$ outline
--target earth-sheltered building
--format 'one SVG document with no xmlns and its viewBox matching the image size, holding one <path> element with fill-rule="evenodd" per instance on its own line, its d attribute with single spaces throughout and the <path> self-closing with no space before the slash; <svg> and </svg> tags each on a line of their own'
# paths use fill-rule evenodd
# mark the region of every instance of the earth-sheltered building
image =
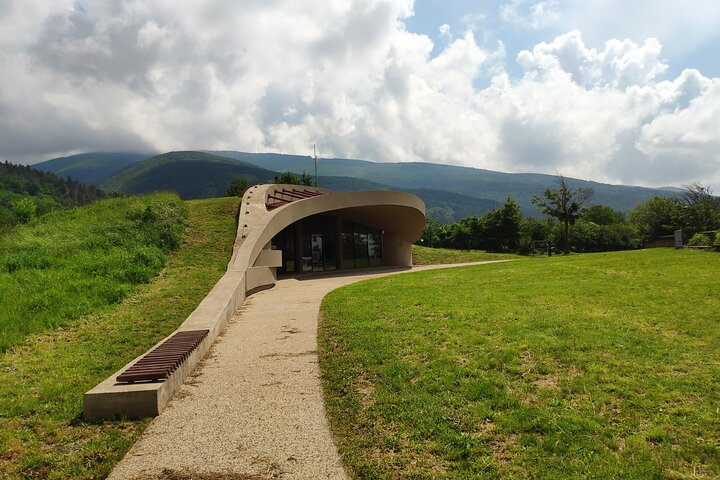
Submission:
<svg viewBox="0 0 720 480">
<path fill-rule="evenodd" d="M 421 237 L 424 228 L 425 206 L 416 195 L 396 191 L 340 192 L 308 186 L 268 184 L 252 186 L 243 196 L 238 213 L 238 228 L 232 257 L 226 273 L 192 313 L 174 333 L 85 394 L 84 414 L 87 419 L 106 418 L 121 415 L 132 417 L 154 416 L 159 413 L 212 344 L 224 325 L 236 312 L 247 296 L 258 290 L 272 287 L 278 276 L 385 266 L 408 266 L 412 264 L 411 245 Z M 167 359 L 174 355 L 179 357 L 168 363 Z"/>
</svg>

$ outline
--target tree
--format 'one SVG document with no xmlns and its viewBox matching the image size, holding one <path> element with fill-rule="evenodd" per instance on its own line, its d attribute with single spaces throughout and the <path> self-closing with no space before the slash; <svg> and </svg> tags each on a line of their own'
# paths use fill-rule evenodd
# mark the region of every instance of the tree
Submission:
<svg viewBox="0 0 720 480">
<path fill-rule="evenodd" d="M 584 206 L 592 196 L 594 192 L 591 188 L 571 188 L 562 175 L 558 175 L 554 181 L 558 185 L 558 189 L 547 188 L 542 197 L 534 196 L 532 202 L 538 206 L 544 214 L 556 218 L 563 223 L 563 236 L 564 250 L 565 254 L 570 254 L 570 238 L 569 233 L 570 227 L 582 214 L 584 210 Z"/>
<path fill-rule="evenodd" d="M 442 229 L 442 225 L 436 218 L 432 217 L 428 217 L 426 220 L 424 230 L 419 244 L 428 247 L 436 247 L 440 244 L 441 238 Z"/>
<path fill-rule="evenodd" d="M 610 225 L 624 223 L 625 217 L 623 213 L 615 210 L 613 208 L 602 205 L 593 205 L 585 210 L 582 216 L 583 220 L 594 223 L 598 225 Z"/>
<path fill-rule="evenodd" d="M 682 205 L 691 206 L 700 203 L 707 202 L 720 211 L 720 197 L 713 196 L 710 187 L 701 184 L 697 182 L 692 183 L 684 186 L 683 192 L 678 195 L 678 200 Z"/>
<path fill-rule="evenodd" d="M 228 197 L 235 196 L 242 197 L 245 192 L 248 188 L 248 184 L 246 180 L 240 177 L 234 177 L 229 186 L 224 195 L 224 196 Z"/>
<path fill-rule="evenodd" d="M 479 230 L 480 219 L 473 216 L 467 216 L 469 217 L 464 217 L 450 226 L 451 246 L 458 249 L 465 250 L 478 249 L 478 242 L 477 233 Z"/>
<path fill-rule="evenodd" d="M 314 185 L 314 180 L 312 175 L 305 171 L 304 170 L 300 178 L 300 183 L 301 185 L 312 186 Z"/>
<path fill-rule="evenodd" d="M 289 184 L 298 185 L 313 186 L 313 179 L 311 175 L 304 171 L 303 172 L 302 176 L 299 177 L 295 174 L 289 171 L 286 171 L 274 177 L 274 183 L 279 184 Z"/>
<path fill-rule="evenodd" d="M 636 205 L 629 215 L 630 222 L 636 225 L 646 241 L 658 236 L 671 235 L 676 229 L 680 228 L 682 209 L 676 202 L 669 198 L 663 197 L 655 197 L 647 201 Z"/>
<path fill-rule="evenodd" d="M 483 218 L 484 234 L 485 245 L 487 250 L 498 251 L 517 250 L 519 246 L 520 230 L 520 225 L 522 221 L 522 214 L 518 205 L 513 199 L 508 197 L 503 207 L 488 212 Z"/>
<path fill-rule="evenodd" d="M 699 183 L 695 182 L 684 186 L 684 191 L 678 196 L 677 201 L 681 207 L 682 227 L 686 236 L 691 237 L 695 234 L 705 231 L 714 230 L 720 228 L 720 197 L 715 197 L 709 187 L 703 185 Z"/>
<path fill-rule="evenodd" d="M 548 241 L 551 236 L 554 220 L 541 220 L 530 217 L 522 220 L 519 231 L 520 237 L 518 251 L 522 254 L 528 254 L 533 250 L 535 241 Z"/>
</svg>

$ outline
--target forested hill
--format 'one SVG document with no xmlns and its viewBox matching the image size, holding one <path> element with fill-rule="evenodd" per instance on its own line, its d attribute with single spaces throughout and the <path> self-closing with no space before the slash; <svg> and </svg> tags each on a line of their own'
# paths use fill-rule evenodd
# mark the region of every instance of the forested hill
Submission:
<svg viewBox="0 0 720 480">
<path fill-rule="evenodd" d="M 19 222 L 17 213 L 22 204 L 22 200 L 26 199 L 24 208 L 30 208 L 27 199 L 34 205 L 33 213 L 39 215 L 57 208 L 85 205 L 105 196 L 105 193 L 95 186 L 83 184 L 73 179 L 63 179 L 52 173 L 37 170 L 29 166 L 15 165 L 8 162 L 0 163 L 0 227 Z"/>
<path fill-rule="evenodd" d="M 90 152 L 57 158 L 32 165 L 33 168 L 53 173 L 65 178 L 69 176 L 82 183 L 98 185 L 104 180 L 114 174 L 152 156 L 153 154 L 124 152 Z"/>
<path fill-rule="evenodd" d="M 322 176 L 334 176 L 351 177 L 384 184 L 394 189 L 446 191 L 492 201 L 500 205 L 509 197 L 515 199 L 525 215 L 540 216 L 539 210 L 531 201 L 534 196 L 539 195 L 547 188 L 555 188 L 555 176 L 535 173 L 507 173 L 475 168 L 426 162 L 386 163 L 340 158 L 320 158 L 318 162 L 318 173 Z M 579 179 L 567 178 L 572 187 L 594 188 L 595 194 L 591 203 L 606 205 L 623 212 L 629 212 L 636 205 L 657 196 L 673 196 L 676 192 L 664 189 L 624 185 L 613 185 Z M 314 171 L 313 159 L 307 156 L 229 151 L 217 151 L 212 154 L 241 160 L 261 167 L 278 171 L 291 171 L 297 173 Z"/>
<path fill-rule="evenodd" d="M 526 216 L 538 217 L 543 216 L 531 198 L 554 186 L 555 176 L 530 173 L 506 173 L 459 166 L 425 163 L 378 163 L 369 161 L 335 158 L 318 160 L 318 182 L 320 186 L 340 191 L 365 190 L 400 190 L 416 193 L 426 204 L 427 214 L 444 222 L 454 222 L 467 215 L 481 216 L 486 212 L 501 205 L 510 197 L 514 198 Z M 43 168 L 56 170 L 64 175 L 71 171 L 75 172 L 74 179 L 86 174 L 96 178 L 100 171 L 107 175 L 98 185 L 107 192 L 141 193 L 159 190 L 177 191 L 183 199 L 223 196 L 233 178 L 241 176 L 248 184 L 272 182 L 275 175 L 287 171 L 299 174 L 316 172 L 312 157 L 272 153 L 252 153 L 232 151 L 184 151 L 166 153 L 142 160 L 127 153 L 106 154 L 100 153 L 89 153 L 51 160 L 42 164 Z M 595 192 L 591 204 L 605 205 L 626 214 L 638 204 L 657 196 L 672 197 L 676 192 L 670 190 L 607 184 L 569 178 L 568 183 L 573 187 L 591 187 Z"/>
</svg>

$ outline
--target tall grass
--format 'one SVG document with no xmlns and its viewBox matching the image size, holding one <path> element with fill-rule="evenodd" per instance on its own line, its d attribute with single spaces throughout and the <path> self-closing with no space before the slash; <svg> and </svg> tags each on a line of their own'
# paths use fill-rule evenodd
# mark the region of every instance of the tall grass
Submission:
<svg viewBox="0 0 720 480">
<path fill-rule="evenodd" d="M 26 225 L 19 226 L 0 238 L 0 353 L 15 345 L 29 334 L 55 328 L 80 317 L 121 301 L 137 284 L 146 283 L 160 271 L 164 264 L 166 253 L 178 247 L 187 216 L 186 207 L 175 194 L 155 194 L 147 196 L 106 199 L 84 208 L 52 212 Z"/>
<path fill-rule="evenodd" d="M 181 247 L 167 256 L 166 267 L 147 284 L 138 286 L 121 302 L 75 320 L 65 327 L 29 335 L 19 344 L 0 355 L 0 479 L 48 478 L 53 479 L 104 479 L 148 424 L 147 420 L 116 420 L 100 422 L 82 421 L 82 394 L 132 359 L 141 354 L 176 328 L 193 310 L 226 270 L 236 232 L 235 215 L 239 201 L 236 197 L 184 202 L 189 212 L 188 222 L 183 234 Z"/>
</svg>

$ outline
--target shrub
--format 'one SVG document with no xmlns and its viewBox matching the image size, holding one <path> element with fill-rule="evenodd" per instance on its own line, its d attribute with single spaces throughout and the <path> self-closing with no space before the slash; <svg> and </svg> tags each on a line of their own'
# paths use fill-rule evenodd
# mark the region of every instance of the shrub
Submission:
<svg viewBox="0 0 720 480">
<path fill-rule="evenodd" d="M 701 233 L 697 233 L 688 241 L 687 246 L 710 246 L 712 243 L 711 239 L 708 235 Z"/>
<path fill-rule="evenodd" d="M 518 253 L 522 255 L 529 255 L 533 250 L 533 239 L 528 236 L 522 236 L 519 242 Z"/>
<path fill-rule="evenodd" d="M 248 189 L 248 185 L 247 181 L 240 177 L 235 177 L 231 182 L 229 186 L 224 195 L 228 197 L 235 196 L 242 197 L 247 189 Z"/>
<path fill-rule="evenodd" d="M 13 213 L 20 223 L 26 223 L 36 216 L 37 207 L 34 201 L 29 198 L 25 197 L 17 200 L 12 203 L 11 208 Z"/>
</svg>

